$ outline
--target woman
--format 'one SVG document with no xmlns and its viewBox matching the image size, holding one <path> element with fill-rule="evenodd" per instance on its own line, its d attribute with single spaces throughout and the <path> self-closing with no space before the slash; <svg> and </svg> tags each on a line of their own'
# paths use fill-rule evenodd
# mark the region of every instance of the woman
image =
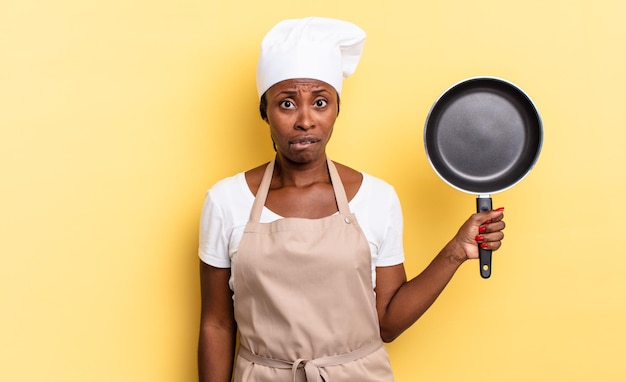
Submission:
<svg viewBox="0 0 626 382">
<path fill-rule="evenodd" d="M 208 192 L 202 215 L 200 243 L 202 307 L 199 346 L 199 372 L 201 381 L 230 381 L 234 371 L 235 381 L 392 381 L 393 377 L 383 342 L 390 342 L 416 321 L 434 301 L 463 262 L 478 257 L 477 244 L 494 251 L 500 248 L 504 226 L 502 209 L 472 215 L 421 274 L 408 282 L 403 265 L 402 220 L 399 201 L 393 188 L 381 180 L 329 160 L 324 152 L 338 114 L 342 80 L 355 70 L 366 34 L 352 23 L 331 19 L 309 18 L 299 20 L 286 20 L 276 25 L 263 40 L 257 74 L 261 116 L 268 124 L 277 155 L 271 162 L 219 182 Z M 240 334 L 240 347 L 234 364 L 236 332 Z"/>
</svg>

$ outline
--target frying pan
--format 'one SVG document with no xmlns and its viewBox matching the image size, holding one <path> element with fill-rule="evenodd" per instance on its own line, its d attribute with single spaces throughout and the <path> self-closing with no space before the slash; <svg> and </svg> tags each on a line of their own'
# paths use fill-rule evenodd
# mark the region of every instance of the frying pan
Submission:
<svg viewBox="0 0 626 382">
<path fill-rule="evenodd" d="M 434 102 L 427 116 L 424 131 L 424 140 L 427 157 L 435 172 L 449 185 L 461 191 L 477 195 L 476 206 L 478 212 L 492 210 L 491 194 L 503 191 L 513 186 L 523 179 L 534 166 L 541 151 L 543 136 L 542 121 L 537 109 L 528 95 L 513 83 L 494 77 L 473 77 L 457 83 L 449 88 Z M 480 272 L 483 279 L 491 276 L 491 251 L 479 247 Z"/>
</svg>

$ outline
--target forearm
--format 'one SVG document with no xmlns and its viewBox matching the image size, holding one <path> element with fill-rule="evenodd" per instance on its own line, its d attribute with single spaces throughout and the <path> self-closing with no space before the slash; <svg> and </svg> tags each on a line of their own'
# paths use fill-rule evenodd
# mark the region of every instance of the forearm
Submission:
<svg viewBox="0 0 626 382">
<path fill-rule="evenodd" d="M 202 302 L 200 320 L 200 330 L 198 348 L 198 369 L 200 382 L 230 382 L 233 368 L 233 361 L 235 350 L 235 343 L 237 327 L 234 317 L 232 293 L 229 287 L 230 268 L 217 268 L 200 261 L 200 274 L 201 296 Z"/>
<path fill-rule="evenodd" d="M 419 319 L 436 300 L 464 260 L 459 248 L 451 241 L 442 250 L 420 274 L 402 285 L 393 296 L 380 320 L 381 336 L 385 342 L 390 342 Z"/>
<path fill-rule="evenodd" d="M 199 382 L 231 382 L 235 350 L 236 328 L 226 328 L 208 325 L 202 325 L 200 332 L 198 350 L 198 360 Z"/>
</svg>

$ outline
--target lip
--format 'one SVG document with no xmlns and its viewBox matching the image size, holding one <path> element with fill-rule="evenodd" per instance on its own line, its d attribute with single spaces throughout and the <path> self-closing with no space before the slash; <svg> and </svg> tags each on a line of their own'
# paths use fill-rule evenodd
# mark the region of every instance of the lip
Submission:
<svg viewBox="0 0 626 382">
<path fill-rule="evenodd" d="M 317 143 L 321 141 L 321 139 L 311 136 L 304 136 L 302 137 L 298 137 L 289 141 L 289 144 L 293 146 L 293 145 L 300 146 L 306 146 L 308 145 Z"/>
</svg>

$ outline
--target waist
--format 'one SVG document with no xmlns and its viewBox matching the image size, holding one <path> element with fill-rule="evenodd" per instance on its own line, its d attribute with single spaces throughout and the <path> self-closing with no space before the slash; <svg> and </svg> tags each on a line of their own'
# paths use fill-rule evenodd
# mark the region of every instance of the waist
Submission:
<svg viewBox="0 0 626 382">
<path fill-rule="evenodd" d="M 331 356 L 322 357 L 310 360 L 304 359 L 299 359 L 292 361 L 281 360 L 264 357 L 253 353 L 245 347 L 240 346 L 238 355 L 252 363 L 268 367 L 282 369 L 291 369 L 293 380 L 295 382 L 298 369 L 304 369 L 307 382 L 329 382 L 328 375 L 324 368 L 327 367 L 336 366 L 357 360 L 373 353 L 382 347 L 383 343 L 380 340 L 350 352 Z"/>
</svg>

